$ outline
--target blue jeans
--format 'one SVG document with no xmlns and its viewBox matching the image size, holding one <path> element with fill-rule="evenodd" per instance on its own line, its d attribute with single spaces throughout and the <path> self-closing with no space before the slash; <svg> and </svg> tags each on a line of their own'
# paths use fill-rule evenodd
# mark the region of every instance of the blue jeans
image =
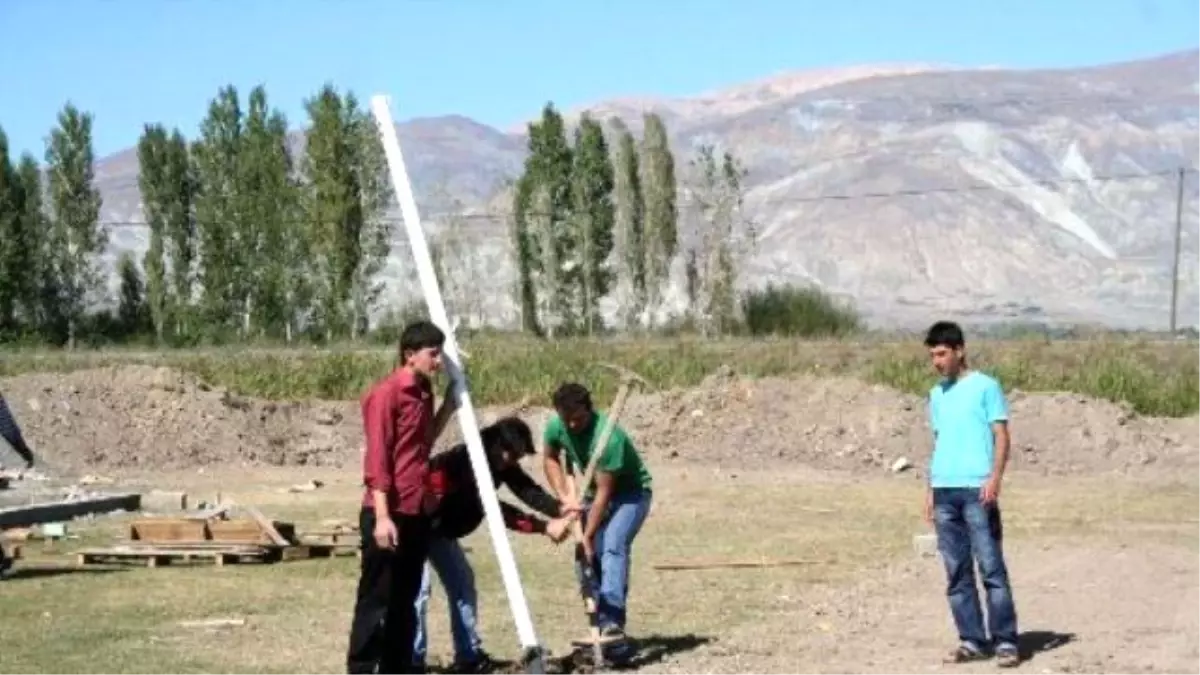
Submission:
<svg viewBox="0 0 1200 675">
<path fill-rule="evenodd" d="M 595 543 L 594 580 L 592 591 L 597 597 L 597 621 L 601 630 L 614 626 L 623 630 L 626 623 L 626 612 L 632 544 L 647 516 L 652 502 L 652 492 L 647 489 L 631 492 L 614 494 L 610 500 L 606 520 L 597 531 Z M 583 504 L 585 513 L 582 523 L 586 526 L 591 507 L 590 499 Z M 575 566 L 577 578 L 582 582 L 584 577 L 582 568 L 577 560 Z"/>
<path fill-rule="evenodd" d="M 435 537 L 430 542 L 429 555 L 415 605 L 417 616 L 417 628 L 413 651 L 414 664 L 425 664 L 427 645 L 427 609 L 431 588 L 431 568 L 438 574 L 446 593 L 456 662 L 473 662 L 479 657 L 481 650 L 481 640 L 476 629 L 476 607 L 477 599 L 473 571 L 458 540 Z"/>
<path fill-rule="evenodd" d="M 999 506 L 995 503 L 986 506 L 980 502 L 980 488 L 934 488 L 933 493 L 934 521 L 939 551 L 943 560 L 947 577 L 947 596 L 960 641 L 971 645 L 982 652 L 992 646 L 998 648 L 1015 648 L 1017 644 L 1017 617 L 1002 548 L 1002 526 Z M 976 587 L 975 566 L 977 560 L 983 583 L 987 608 L 987 633 L 985 629 Z"/>
</svg>

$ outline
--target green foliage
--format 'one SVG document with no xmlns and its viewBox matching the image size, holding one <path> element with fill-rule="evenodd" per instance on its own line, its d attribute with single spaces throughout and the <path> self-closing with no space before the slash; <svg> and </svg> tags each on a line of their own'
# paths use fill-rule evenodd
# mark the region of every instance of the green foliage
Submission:
<svg viewBox="0 0 1200 675">
<path fill-rule="evenodd" d="M 761 289 L 751 290 L 743 293 L 741 302 L 745 332 L 754 336 L 825 337 L 839 337 L 859 333 L 864 327 L 861 318 L 852 306 L 839 304 L 829 295 L 816 287 L 778 286 L 770 284 Z"/>
<path fill-rule="evenodd" d="M 306 186 L 303 205 L 306 228 L 307 250 L 297 250 L 293 256 L 304 261 L 305 272 L 295 276 L 307 278 L 311 285 L 293 288 L 296 295 L 313 294 L 315 328 L 327 339 L 345 335 L 356 336 L 364 331 L 367 314 L 383 290 L 373 279 L 387 257 L 391 230 L 381 216 L 391 197 L 382 145 L 372 119 L 353 94 L 339 95 L 332 85 L 327 85 L 305 103 L 311 126 L 306 138 L 305 156 L 301 166 Z"/>
<path fill-rule="evenodd" d="M 117 271 L 120 282 L 119 301 L 117 319 L 121 332 L 125 336 L 136 336 L 144 334 L 151 324 L 151 316 L 146 297 L 146 284 L 134 258 L 129 252 L 123 252 L 118 259 Z"/>
<path fill-rule="evenodd" d="M 923 397 L 936 378 L 918 338 L 902 343 L 849 339 L 836 340 L 663 338 L 642 340 L 572 339 L 550 342 L 520 336 L 484 334 L 463 337 L 462 345 L 472 356 L 466 363 L 475 401 L 482 405 L 507 405 L 529 395 L 536 404 L 547 405 L 551 390 L 564 379 L 579 379 L 593 389 L 599 401 L 611 401 L 619 382 L 597 363 L 616 363 L 636 369 L 660 388 L 694 386 L 725 364 L 748 377 L 807 374 L 856 376 Z M 1197 414 L 1199 384 L 1196 342 L 1154 343 L 1131 340 L 980 341 L 968 344 L 973 366 L 997 375 L 1007 391 L 1069 391 L 1128 404 L 1139 414 L 1177 416 Z M 106 352 L 9 354 L 0 363 L 0 376 L 30 371 L 66 370 L 138 362 L 180 367 L 215 386 L 227 387 L 241 394 L 284 400 L 314 398 L 353 400 L 371 383 L 395 366 L 395 340 L 409 313 L 401 312 L 376 334 L 377 349 L 333 348 L 319 351 L 239 349 L 138 353 Z"/>
<path fill-rule="evenodd" d="M 600 298 L 608 294 L 613 283 L 614 275 L 607 262 L 614 245 L 614 208 L 612 198 L 614 186 L 614 173 L 602 127 L 585 113 L 576 130 L 571 176 L 572 210 L 576 226 L 573 232 L 579 263 L 574 269 L 578 271 L 578 276 L 569 276 L 567 282 L 581 294 L 576 300 L 584 334 L 593 335 L 602 329 L 599 302 Z"/>
<path fill-rule="evenodd" d="M 671 151 L 666 127 L 661 117 L 654 113 L 645 113 L 644 118 L 644 130 L 640 161 L 643 201 L 645 265 L 646 285 L 650 309 L 657 309 L 662 300 L 664 287 L 667 282 L 670 263 L 678 249 L 678 222 L 677 185 L 674 156 Z"/>
<path fill-rule="evenodd" d="M 58 126 L 52 130 L 46 154 L 46 162 L 48 166 L 50 203 L 52 212 L 48 252 L 52 254 L 58 288 L 57 301 L 66 320 L 66 342 L 74 346 L 78 324 L 100 288 L 103 280 L 95 258 L 107 247 L 108 233 L 98 224 L 102 197 L 94 185 L 94 153 L 92 145 L 93 117 L 68 102 L 58 116 Z"/>
<path fill-rule="evenodd" d="M 635 139 L 623 122 L 618 119 L 612 123 L 617 140 L 613 161 L 614 169 L 614 182 L 613 193 L 615 246 L 621 261 L 621 273 L 626 283 L 626 293 L 621 299 L 624 310 L 622 319 L 627 327 L 634 327 L 641 319 L 647 305 L 644 205 L 639 169 L 638 151 Z"/>
</svg>

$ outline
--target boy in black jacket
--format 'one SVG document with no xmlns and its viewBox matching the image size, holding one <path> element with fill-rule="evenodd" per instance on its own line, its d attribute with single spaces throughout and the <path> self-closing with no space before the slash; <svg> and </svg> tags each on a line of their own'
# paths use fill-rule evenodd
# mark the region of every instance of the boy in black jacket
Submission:
<svg viewBox="0 0 1200 675">
<path fill-rule="evenodd" d="M 466 444 L 460 444 L 431 458 L 428 484 L 432 499 L 433 536 L 421 589 L 416 604 L 418 626 L 414 649 L 415 666 L 424 667 L 426 647 L 426 609 L 430 592 L 430 568 L 437 572 L 447 593 L 455 652 L 454 672 L 489 672 L 494 664 L 483 649 L 475 627 L 476 601 L 473 572 L 458 540 L 476 530 L 485 517 Z M 506 527 L 517 532 L 543 534 L 557 544 L 568 535 L 568 521 L 559 501 L 539 486 L 519 465 L 519 459 L 536 451 L 528 424 L 514 416 L 500 419 L 480 431 L 495 487 L 506 485 L 522 502 L 552 519 L 545 521 L 503 501 L 500 505 Z"/>
</svg>

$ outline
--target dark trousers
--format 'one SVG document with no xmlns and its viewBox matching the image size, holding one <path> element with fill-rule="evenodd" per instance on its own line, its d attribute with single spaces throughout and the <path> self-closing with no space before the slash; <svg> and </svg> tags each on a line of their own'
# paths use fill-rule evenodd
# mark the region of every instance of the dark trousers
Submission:
<svg viewBox="0 0 1200 675">
<path fill-rule="evenodd" d="M 981 650 L 991 647 L 1015 647 L 1017 643 L 1017 616 L 1002 547 L 1002 525 L 999 507 L 996 503 L 988 505 L 980 504 L 980 490 L 976 488 L 937 488 L 933 490 L 934 506 L 934 519 L 939 551 L 943 560 L 947 577 L 947 594 L 952 615 L 961 641 Z M 982 579 L 987 610 L 987 625 L 986 629 L 976 586 L 975 565 L 977 561 Z"/>
<path fill-rule="evenodd" d="M 413 646 L 417 630 L 417 617 L 415 603 L 419 593 L 430 540 L 429 520 L 423 516 L 391 515 L 398 531 L 398 545 L 394 551 L 379 549 L 373 537 L 376 520 L 373 509 L 363 508 L 360 514 L 361 551 L 361 569 L 349 641 L 347 663 L 348 673 L 414 673 Z"/>
</svg>

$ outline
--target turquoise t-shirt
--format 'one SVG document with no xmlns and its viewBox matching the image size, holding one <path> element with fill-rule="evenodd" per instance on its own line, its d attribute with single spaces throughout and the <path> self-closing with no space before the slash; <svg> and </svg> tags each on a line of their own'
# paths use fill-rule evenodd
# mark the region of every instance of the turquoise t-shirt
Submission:
<svg viewBox="0 0 1200 675">
<path fill-rule="evenodd" d="M 955 382 L 941 381 L 931 389 L 929 397 L 929 421 L 935 437 L 930 469 L 930 484 L 932 488 L 980 487 L 992 473 L 994 457 L 994 442 L 993 423 L 1008 420 L 1008 408 L 1006 398 L 999 382 L 989 375 L 976 371 L 972 371 Z"/>
</svg>

